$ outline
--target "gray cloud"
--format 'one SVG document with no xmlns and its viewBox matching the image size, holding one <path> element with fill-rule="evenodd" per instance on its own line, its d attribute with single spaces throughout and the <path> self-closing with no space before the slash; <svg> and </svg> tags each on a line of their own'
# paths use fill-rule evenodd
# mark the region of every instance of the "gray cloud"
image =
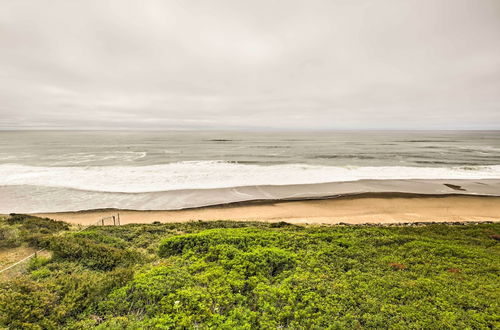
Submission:
<svg viewBox="0 0 500 330">
<path fill-rule="evenodd" d="M 289 0 L 223 1 L 184 0 L 180 1 L 0 0 L 0 128 L 166 128 L 240 128 L 343 129 L 358 128 L 381 129 L 500 129 L 500 0 L 369 0 L 293 1 Z"/>
</svg>

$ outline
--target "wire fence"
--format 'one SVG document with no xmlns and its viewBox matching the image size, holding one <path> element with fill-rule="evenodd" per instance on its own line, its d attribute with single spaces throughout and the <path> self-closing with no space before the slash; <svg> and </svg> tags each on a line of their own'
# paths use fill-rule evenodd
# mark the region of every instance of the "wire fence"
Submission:
<svg viewBox="0 0 500 330">
<path fill-rule="evenodd" d="M 105 226 L 109 221 L 109 225 L 121 225 L 119 212 L 115 215 L 104 217 L 95 222 L 83 227 L 78 230 L 74 231 L 74 232 L 78 233 L 83 231 L 93 226 L 100 226 L 98 225 Z M 24 258 L 0 270 L 0 274 L 1 274 L 15 268 L 17 266 L 23 264 L 34 257 L 39 257 L 37 256 L 48 249 L 43 248 L 38 250 Z"/>
</svg>

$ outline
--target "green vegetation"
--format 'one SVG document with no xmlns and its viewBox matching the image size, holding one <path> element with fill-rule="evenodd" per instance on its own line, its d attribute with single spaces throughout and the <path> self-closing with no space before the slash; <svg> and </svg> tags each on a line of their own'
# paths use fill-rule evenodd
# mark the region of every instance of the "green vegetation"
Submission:
<svg viewBox="0 0 500 330">
<path fill-rule="evenodd" d="M 84 329 L 95 327 L 102 329 L 205 328 L 242 329 L 265 328 L 313 329 L 378 328 L 406 329 L 497 328 L 500 324 L 500 272 L 500 224 L 399 226 L 297 226 L 284 223 L 247 223 L 227 221 L 93 227 L 79 233 L 70 232 L 65 224 L 32 217 L 15 216 L 1 222 L 2 230 L 16 228 L 21 232 L 26 228 L 53 228 L 34 240 L 54 251 L 51 259 L 34 259 L 25 275 L 0 283 L 0 327 L 43 329 L 61 328 Z"/>
<path fill-rule="evenodd" d="M 17 214 L 12 214 L 5 219 L 0 219 L 0 248 L 8 248 L 17 247 L 22 245 L 26 245 L 34 247 L 41 247 L 46 240 L 54 234 L 69 229 L 68 224 L 50 219 Z"/>
</svg>

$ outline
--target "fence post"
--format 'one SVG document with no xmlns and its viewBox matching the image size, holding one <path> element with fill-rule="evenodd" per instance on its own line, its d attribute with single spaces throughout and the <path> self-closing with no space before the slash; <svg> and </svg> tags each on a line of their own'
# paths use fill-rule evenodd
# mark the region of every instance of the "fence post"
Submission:
<svg viewBox="0 0 500 330">
<path fill-rule="evenodd" d="M 119 213 L 117 213 L 118 225 L 121 225 L 120 221 L 120 217 Z"/>
<path fill-rule="evenodd" d="M 113 220 L 113 225 L 116 226 L 115 216 L 112 216 Z"/>
<path fill-rule="evenodd" d="M 104 225 L 104 218 L 101 219 L 102 225 L 103 227 Z"/>
</svg>

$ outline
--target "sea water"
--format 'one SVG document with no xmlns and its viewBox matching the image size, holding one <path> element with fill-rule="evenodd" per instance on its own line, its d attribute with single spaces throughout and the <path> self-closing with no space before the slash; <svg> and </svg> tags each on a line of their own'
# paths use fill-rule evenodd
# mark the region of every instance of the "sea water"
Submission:
<svg viewBox="0 0 500 330">
<path fill-rule="evenodd" d="M 80 209 L 78 201 L 86 200 L 86 206 L 107 207 L 128 207 L 119 203 L 119 193 L 135 194 L 136 201 L 145 197 L 138 194 L 154 192 L 170 192 L 184 190 L 201 191 L 210 189 L 254 186 L 312 184 L 363 180 L 420 179 L 500 179 L 500 131 L 368 131 L 280 132 L 258 131 L 235 132 L 225 131 L 171 131 L 167 132 L 107 131 L 1 131 L 0 136 L 0 212 Z M 107 193 L 105 204 L 102 197 L 95 197 L 95 192 Z"/>
</svg>

